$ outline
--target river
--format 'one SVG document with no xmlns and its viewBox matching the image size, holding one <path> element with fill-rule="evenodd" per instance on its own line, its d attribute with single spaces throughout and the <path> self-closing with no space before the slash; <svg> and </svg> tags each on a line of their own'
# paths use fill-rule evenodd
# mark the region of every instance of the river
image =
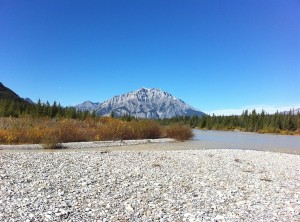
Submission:
<svg viewBox="0 0 300 222">
<path fill-rule="evenodd" d="M 295 154 L 300 154 L 300 136 L 281 135 L 265 134 L 261 134 L 245 132 L 222 131 L 206 130 L 193 130 L 195 136 L 191 142 L 195 146 L 197 144 L 202 147 L 209 149 L 222 148 L 234 149 L 255 150 L 269 151 L 278 152 L 290 153 Z"/>
</svg>

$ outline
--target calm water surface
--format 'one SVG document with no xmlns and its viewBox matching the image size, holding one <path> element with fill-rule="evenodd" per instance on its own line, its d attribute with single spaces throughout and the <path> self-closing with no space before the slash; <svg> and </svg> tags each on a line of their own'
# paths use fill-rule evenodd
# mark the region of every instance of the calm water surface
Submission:
<svg viewBox="0 0 300 222">
<path fill-rule="evenodd" d="M 203 130 L 194 130 L 195 137 L 192 142 L 193 143 L 201 145 L 201 147 L 204 146 L 209 149 L 212 148 L 244 149 L 259 150 L 268 151 L 283 152 L 287 153 L 300 154 L 300 136 L 277 135 L 267 134 L 261 134 L 242 132 L 223 131 Z"/>
</svg>

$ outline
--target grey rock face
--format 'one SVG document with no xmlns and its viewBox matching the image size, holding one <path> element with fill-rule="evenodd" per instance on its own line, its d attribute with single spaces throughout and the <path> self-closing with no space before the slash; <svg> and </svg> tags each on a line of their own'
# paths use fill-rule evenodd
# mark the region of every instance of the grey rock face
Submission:
<svg viewBox="0 0 300 222">
<path fill-rule="evenodd" d="M 81 110 L 96 111 L 97 114 L 101 116 L 109 116 L 113 112 L 117 116 L 129 115 L 140 118 L 170 118 L 176 116 L 182 116 L 186 115 L 191 116 L 196 115 L 200 116 L 204 115 L 204 113 L 195 109 L 184 102 L 168 93 L 161 90 L 152 88 L 150 89 L 145 88 L 141 88 L 141 89 L 117 96 L 116 96 L 109 100 L 105 101 L 101 103 L 93 103 L 88 101 L 83 103 L 76 106 L 77 109 Z"/>
<path fill-rule="evenodd" d="M 83 102 L 83 103 L 76 106 L 76 109 L 84 111 L 93 111 L 98 107 L 99 103 L 94 103 L 90 101 L 87 101 Z"/>
</svg>

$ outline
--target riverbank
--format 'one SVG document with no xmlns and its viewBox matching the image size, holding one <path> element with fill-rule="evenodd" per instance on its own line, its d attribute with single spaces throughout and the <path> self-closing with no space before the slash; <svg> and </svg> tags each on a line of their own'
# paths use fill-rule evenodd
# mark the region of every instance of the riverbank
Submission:
<svg viewBox="0 0 300 222">
<path fill-rule="evenodd" d="M 300 215 L 300 156 L 285 154 L 255 151 L 233 150 L 192 150 L 170 151 L 105 151 L 62 152 L 4 152 L 0 153 L 1 161 L 0 174 L 1 178 L 0 201 L 0 221 L 12 221 L 36 221 L 91 221 L 95 220 L 110 221 L 236 221 L 299 221 Z M 174 143 L 184 147 L 187 143 Z"/>
<path fill-rule="evenodd" d="M 260 134 L 273 135 L 294 136 L 300 136 L 300 132 L 299 130 L 294 132 L 288 131 L 282 131 L 272 132 L 260 130 L 255 132 L 254 131 L 250 131 L 238 129 L 229 129 L 223 128 L 225 129 L 209 129 L 196 127 L 194 130 L 209 131 L 218 131 L 223 132 L 221 131 L 228 132 L 236 132 L 247 133 Z"/>
<path fill-rule="evenodd" d="M 96 148 L 111 147 L 128 146 L 146 144 L 155 143 L 161 143 L 174 142 L 175 140 L 176 139 L 166 138 L 163 138 L 159 139 L 147 139 L 127 140 L 105 141 L 99 141 L 81 142 L 77 142 L 59 143 L 57 149 L 85 149 Z M 46 149 L 43 144 L 18 144 L 14 145 L 0 145 L 0 150 L 37 150 Z"/>
</svg>

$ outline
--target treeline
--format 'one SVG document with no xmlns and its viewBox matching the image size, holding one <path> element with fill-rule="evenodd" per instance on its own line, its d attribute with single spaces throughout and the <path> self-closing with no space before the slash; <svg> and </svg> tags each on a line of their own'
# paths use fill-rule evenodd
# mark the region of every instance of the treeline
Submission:
<svg viewBox="0 0 300 222">
<path fill-rule="evenodd" d="M 264 111 L 257 113 L 256 110 L 249 112 L 246 110 L 240 115 L 222 116 L 210 115 L 206 115 L 201 117 L 195 116 L 191 117 L 187 116 L 180 117 L 176 117 L 169 119 L 160 120 L 163 125 L 168 125 L 173 123 L 177 123 L 189 125 L 194 128 L 196 127 L 201 129 L 216 130 L 237 130 L 250 132 L 267 133 L 296 134 L 294 133 L 300 134 L 300 113 L 294 115 L 293 110 L 286 114 L 277 112 L 274 114 L 269 114 Z"/>
<path fill-rule="evenodd" d="M 254 109 L 251 113 L 246 110 L 240 115 L 223 116 L 209 115 L 205 115 L 201 117 L 195 116 L 191 117 L 187 116 L 175 117 L 174 118 L 158 120 L 161 125 L 171 125 L 175 123 L 178 123 L 182 125 L 188 125 L 194 128 L 213 130 L 237 130 L 250 132 L 267 133 L 296 134 L 300 134 L 300 113 L 295 114 L 292 110 L 288 113 L 281 113 L 277 112 L 274 114 L 269 114 L 264 111 L 259 113 Z M 14 100 L 0 99 L 0 117 L 16 117 L 29 116 L 34 117 L 67 118 L 83 120 L 89 118 L 96 118 L 96 112 L 80 111 L 73 107 L 62 107 L 60 103 L 54 102 L 52 105 L 48 102 L 44 103 L 39 100 L 36 104 L 29 103 L 23 100 Z M 137 119 L 129 115 L 125 115 L 118 119 L 128 122 Z M 113 112 L 110 117 L 115 117 Z"/>
<path fill-rule="evenodd" d="M 88 117 L 95 117 L 96 115 L 95 113 L 91 113 L 87 111 L 81 111 L 77 110 L 73 107 L 63 107 L 58 103 L 54 101 L 52 105 L 47 101 L 46 103 L 42 103 L 40 99 L 36 104 L 34 104 L 21 100 L 14 100 L 0 99 L 0 117 L 18 117 L 22 116 L 27 115 L 35 117 L 48 117 L 52 118 L 59 117 L 63 117 L 75 119 L 84 119 Z"/>
</svg>

